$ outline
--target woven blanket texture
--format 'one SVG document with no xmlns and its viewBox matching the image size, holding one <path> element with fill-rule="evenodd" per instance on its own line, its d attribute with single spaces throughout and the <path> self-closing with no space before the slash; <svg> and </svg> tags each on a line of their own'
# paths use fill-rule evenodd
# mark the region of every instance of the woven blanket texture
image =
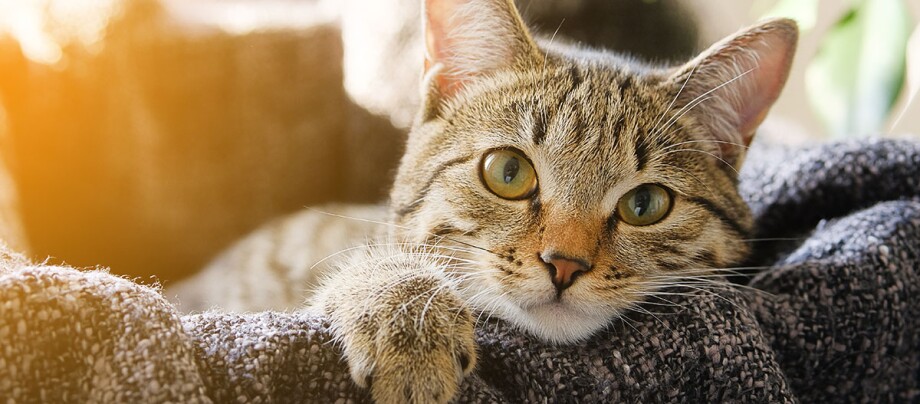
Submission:
<svg viewBox="0 0 920 404">
<path fill-rule="evenodd" d="M 675 289 L 667 304 L 651 302 L 583 343 L 559 346 L 543 343 L 497 320 L 484 322 L 477 331 L 480 359 L 476 372 L 464 382 L 458 402 L 909 402 L 920 398 L 920 144 L 902 141 L 865 140 L 795 149 L 753 149 L 741 177 L 742 192 L 754 212 L 758 230 L 750 237 L 756 252 L 748 267 L 765 267 L 745 280 L 746 286 Z M 33 263 L 7 250 L 0 257 L 0 402 L 366 402 L 368 395 L 352 383 L 324 319 L 293 312 L 179 314 L 157 290 L 98 270 L 85 271 Z"/>
</svg>

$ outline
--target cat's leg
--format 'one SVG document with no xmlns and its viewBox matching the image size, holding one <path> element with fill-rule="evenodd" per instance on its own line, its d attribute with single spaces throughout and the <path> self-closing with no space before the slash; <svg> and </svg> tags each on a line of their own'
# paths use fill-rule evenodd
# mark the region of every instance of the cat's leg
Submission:
<svg viewBox="0 0 920 404">
<path fill-rule="evenodd" d="M 311 207 L 267 223 L 238 241 L 221 253 L 198 274 L 168 289 L 166 295 L 179 303 L 179 308 L 185 312 L 201 311 L 216 307 L 228 311 L 293 310 L 303 307 L 304 301 L 311 296 L 325 273 L 331 270 L 338 259 L 345 256 L 350 249 L 364 244 L 367 240 L 387 231 L 387 208 L 381 205 L 332 204 L 316 207 Z"/>
<path fill-rule="evenodd" d="M 434 254 L 397 247 L 368 248 L 365 253 L 356 256 L 328 279 L 317 292 L 312 308 L 327 316 L 332 323 L 336 338 L 343 346 L 352 377 L 358 385 L 370 388 L 373 399 L 380 403 L 424 403 L 447 402 L 456 394 L 461 380 L 475 367 L 476 355 L 473 317 L 457 293 L 456 282 L 445 274 L 447 262 Z"/>
</svg>

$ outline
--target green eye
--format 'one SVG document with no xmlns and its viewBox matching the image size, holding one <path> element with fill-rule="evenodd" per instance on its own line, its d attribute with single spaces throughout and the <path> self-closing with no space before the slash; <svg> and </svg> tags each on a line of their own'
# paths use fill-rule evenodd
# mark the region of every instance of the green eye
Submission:
<svg viewBox="0 0 920 404">
<path fill-rule="evenodd" d="M 535 170 L 528 160 L 520 153 L 511 149 L 499 149 L 489 152 L 484 156 L 480 169 L 483 182 L 490 191 L 502 198 L 512 200 L 524 199 L 532 195 L 537 190 L 537 180 Z"/>
<path fill-rule="evenodd" d="M 672 201 L 670 195 L 666 189 L 660 186 L 652 184 L 643 184 L 633 189 L 625 194 L 618 203 L 617 209 L 619 217 L 628 224 L 636 226 L 643 226 L 653 224 L 658 222 L 666 216 L 670 209 Z"/>
</svg>

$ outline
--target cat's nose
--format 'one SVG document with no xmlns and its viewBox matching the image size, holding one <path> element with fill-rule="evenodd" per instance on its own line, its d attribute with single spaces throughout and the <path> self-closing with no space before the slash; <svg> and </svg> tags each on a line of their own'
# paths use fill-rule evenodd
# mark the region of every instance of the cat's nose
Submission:
<svg viewBox="0 0 920 404">
<path fill-rule="evenodd" d="M 571 285 L 579 275 L 590 270 L 590 266 L 586 261 L 579 259 L 575 259 L 556 254 L 542 254 L 541 258 L 547 266 L 552 282 L 560 293 Z"/>
</svg>

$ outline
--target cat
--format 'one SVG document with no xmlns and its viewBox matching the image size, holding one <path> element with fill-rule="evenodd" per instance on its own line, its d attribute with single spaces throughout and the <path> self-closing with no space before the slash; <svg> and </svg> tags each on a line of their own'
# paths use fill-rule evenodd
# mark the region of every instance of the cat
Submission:
<svg viewBox="0 0 920 404">
<path fill-rule="evenodd" d="M 783 19 L 767 20 L 724 39 L 684 65 L 668 67 L 646 64 L 612 52 L 532 37 L 511 0 L 424 0 L 425 53 L 422 103 L 397 172 L 386 217 L 369 221 L 361 228 L 368 231 L 384 221 L 389 242 L 370 243 L 333 268 L 311 275 L 311 310 L 328 318 L 356 383 L 369 389 L 375 402 L 448 402 L 476 364 L 475 322 L 478 315 L 496 316 L 545 341 L 574 344 L 605 328 L 612 320 L 681 276 L 698 275 L 736 264 L 746 258 L 753 217 L 737 190 L 737 174 L 756 129 L 782 90 L 795 52 L 798 32 L 794 22 Z M 320 214 L 312 210 L 295 220 L 277 223 L 270 234 L 283 239 L 285 229 L 316 219 Z M 224 257 L 224 261 L 245 260 L 245 251 L 270 235 L 252 238 Z M 279 240 L 261 244 L 292 246 Z"/>
</svg>

